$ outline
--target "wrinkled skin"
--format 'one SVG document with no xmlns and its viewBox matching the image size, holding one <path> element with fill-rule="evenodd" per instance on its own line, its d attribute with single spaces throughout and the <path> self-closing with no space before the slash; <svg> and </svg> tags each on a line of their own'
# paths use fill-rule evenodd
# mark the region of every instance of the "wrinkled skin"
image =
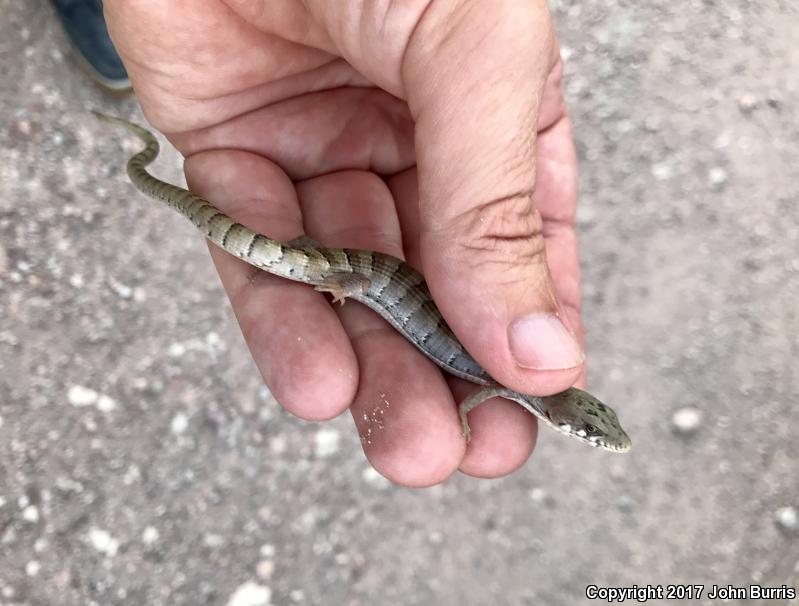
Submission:
<svg viewBox="0 0 799 606">
<path fill-rule="evenodd" d="M 304 233 L 328 245 L 378 250 L 404 258 L 423 271 L 442 313 L 465 346 L 495 378 L 512 389 L 543 396 L 582 383 L 584 375 L 577 247 L 573 228 L 576 196 L 576 164 L 570 124 L 563 104 L 558 46 L 543 0 L 482 2 L 413 0 L 334 3 L 326 0 L 200 0 L 191 3 L 150 0 L 106 0 L 105 8 L 110 30 L 147 117 L 186 156 L 185 169 L 190 187 L 247 226 L 283 241 Z M 248 266 L 212 247 L 211 253 L 255 361 L 277 400 L 291 412 L 305 419 L 329 419 L 350 408 L 371 465 L 394 482 L 418 487 L 440 482 L 456 470 L 489 478 L 509 473 L 528 459 L 537 438 L 534 418 L 515 404 L 499 399 L 478 407 L 470 416 L 474 437 L 468 447 L 462 437 L 455 404 L 474 386 L 447 378 L 383 321 L 354 302 L 334 310 L 322 294 L 268 275 L 252 279 Z M 518 319 L 545 314 L 547 322 L 523 323 Z"/>
</svg>

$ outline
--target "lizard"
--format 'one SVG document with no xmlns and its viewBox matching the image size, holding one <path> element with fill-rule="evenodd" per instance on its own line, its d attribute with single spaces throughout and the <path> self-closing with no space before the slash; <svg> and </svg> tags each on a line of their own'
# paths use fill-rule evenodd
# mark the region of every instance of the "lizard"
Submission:
<svg viewBox="0 0 799 606">
<path fill-rule="evenodd" d="M 258 233 L 237 222 L 201 196 L 158 179 L 145 169 L 159 154 L 159 143 L 150 131 L 127 120 L 97 112 L 92 112 L 101 120 L 124 128 L 142 141 L 146 147 L 128 159 L 127 173 L 134 186 L 144 194 L 169 206 L 187 218 L 215 245 L 259 269 L 280 277 L 311 285 L 318 291 L 331 294 L 336 303 L 352 299 L 365 305 L 377 313 L 428 358 L 446 372 L 477 384 L 482 387 L 461 402 L 458 409 L 464 437 L 469 442 L 471 435 L 467 415 L 475 407 L 492 397 L 501 397 L 517 403 L 553 429 L 587 444 L 615 452 L 628 452 L 632 445 L 614 410 L 589 393 L 574 387 L 553 395 L 535 396 L 521 393 L 500 385 L 472 357 L 450 329 L 435 304 L 422 274 L 401 259 L 374 251 L 325 247 L 304 236 L 285 244 Z"/>
</svg>

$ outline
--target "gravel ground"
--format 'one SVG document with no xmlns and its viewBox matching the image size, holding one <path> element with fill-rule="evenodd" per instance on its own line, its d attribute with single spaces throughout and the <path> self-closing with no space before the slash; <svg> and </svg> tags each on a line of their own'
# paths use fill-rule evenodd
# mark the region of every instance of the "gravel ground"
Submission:
<svg viewBox="0 0 799 606">
<path fill-rule="evenodd" d="M 281 411 L 260 382 L 200 239 L 186 221 L 133 194 L 119 167 L 136 143 L 95 123 L 85 110 L 95 108 L 141 119 L 133 99 L 109 99 L 91 85 L 68 57 L 66 42 L 45 0 L 0 0 L 0 374 L 0 605 L 333 604 L 571 605 L 585 602 L 585 587 L 680 583 L 799 586 L 799 182 L 795 177 L 799 153 L 799 11 L 787 1 L 649 3 L 561 0 L 553 4 L 561 34 L 582 169 L 581 236 L 592 390 L 614 403 L 637 446 L 629 456 L 607 455 L 544 431 L 534 460 L 509 478 L 487 482 L 459 476 L 428 490 L 393 487 L 369 468 L 347 416 L 325 424 L 302 422 Z M 159 175 L 181 183 L 179 158 L 170 151 L 159 162 Z"/>
</svg>

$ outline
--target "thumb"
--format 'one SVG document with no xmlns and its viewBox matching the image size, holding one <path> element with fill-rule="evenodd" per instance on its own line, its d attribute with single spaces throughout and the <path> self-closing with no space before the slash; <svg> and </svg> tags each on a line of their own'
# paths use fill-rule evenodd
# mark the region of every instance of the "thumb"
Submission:
<svg viewBox="0 0 799 606">
<path fill-rule="evenodd" d="M 432 2 L 410 40 L 403 65 L 403 76 L 409 104 L 415 120 L 420 206 L 422 264 L 431 292 L 453 331 L 479 363 L 498 381 L 514 389 L 543 395 L 571 387 L 583 369 L 584 355 L 559 301 L 547 265 L 542 218 L 534 203 L 536 176 L 536 136 L 546 79 L 558 55 L 551 21 L 545 2 L 515 2 L 503 0 L 492 4 L 490 13 L 482 3 L 460 3 L 453 12 L 452 4 Z"/>
</svg>

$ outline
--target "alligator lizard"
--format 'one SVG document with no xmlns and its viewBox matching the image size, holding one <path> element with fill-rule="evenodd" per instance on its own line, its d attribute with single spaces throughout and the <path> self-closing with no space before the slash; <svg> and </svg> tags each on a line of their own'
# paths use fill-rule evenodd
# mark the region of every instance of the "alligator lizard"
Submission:
<svg viewBox="0 0 799 606">
<path fill-rule="evenodd" d="M 350 249 L 325 248 L 302 236 L 288 245 L 271 239 L 236 222 L 203 198 L 186 190 L 156 179 L 145 169 L 159 154 L 159 144 L 151 132 L 126 120 L 94 112 L 99 119 L 125 128 L 143 140 L 146 147 L 127 161 L 127 172 L 134 185 L 143 193 L 170 206 L 189 219 L 210 241 L 235 256 L 260 269 L 284 278 L 312 285 L 318 291 L 331 293 L 335 301 L 344 302 L 345 298 L 354 299 L 374 310 L 432 361 L 449 373 L 484 387 L 460 403 L 459 412 L 465 439 L 471 439 L 467 413 L 486 399 L 498 396 L 516 402 L 555 430 L 594 446 L 617 452 L 627 452 L 631 447 L 631 441 L 621 426 L 614 411 L 587 392 L 572 387 L 558 394 L 540 397 L 523 394 L 501 386 L 471 357 L 447 325 L 432 299 L 422 275 L 400 259 L 378 252 Z"/>
</svg>

